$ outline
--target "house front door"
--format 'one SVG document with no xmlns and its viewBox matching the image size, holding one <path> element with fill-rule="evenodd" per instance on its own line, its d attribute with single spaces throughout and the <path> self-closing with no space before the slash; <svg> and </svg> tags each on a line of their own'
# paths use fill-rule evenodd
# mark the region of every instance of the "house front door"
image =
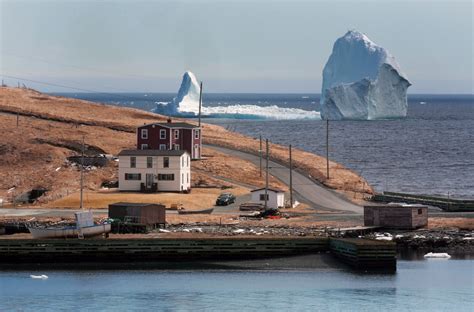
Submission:
<svg viewBox="0 0 474 312">
<path fill-rule="evenodd" d="M 153 185 L 154 177 L 154 175 L 152 174 L 146 174 L 146 187 L 147 189 L 151 189 Z"/>
</svg>

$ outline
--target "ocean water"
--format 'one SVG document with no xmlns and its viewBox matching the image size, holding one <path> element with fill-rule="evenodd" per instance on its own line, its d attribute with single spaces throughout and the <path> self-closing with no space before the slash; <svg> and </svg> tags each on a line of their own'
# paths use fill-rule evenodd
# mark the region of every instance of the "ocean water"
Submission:
<svg viewBox="0 0 474 312">
<path fill-rule="evenodd" d="M 190 270 L 71 271 L 0 271 L 0 310 L 5 311 L 138 311 L 150 310 L 163 311 L 431 311 L 474 311 L 473 260 L 424 260 L 420 261 L 399 261 L 396 274 L 365 274 L 355 273 L 342 268 L 263 270 Z M 46 280 L 30 279 L 29 274 L 45 274 L 50 277 Z"/>
<path fill-rule="evenodd" d="M 474 198 L 474 101 L 472 95 L 411 95 L 409 99 L 408 118 L 399 120 L 359 121 L 330 121 L 330 158 L 359 173 L 378 191 L 397 191 L 421 194 L 435 194 L 455 197 Z M 233 118 L 207 118 L 205 122 L 218 124 L 235 131 L 254 137 L 261 135 L 273 142 L 285 145 L 291 144 L 295 147 L 325 156 L 326 123 L 319 120 L 275 120 L 233 116 Z M 315 94 L 205 94 L 203 104 L 207 106 L 256 105 L 268 108 L 271 115 L 271 106 L 312 110 L 319 110 L 319 95 Z M 174 97 L 173 93 L 133 93 L 107 94 L 67 93 L 62 95 L 115 105 L 128 106 L 146 110 L 152 110 L 158 102 L 169 102 Z"/>
</svg>

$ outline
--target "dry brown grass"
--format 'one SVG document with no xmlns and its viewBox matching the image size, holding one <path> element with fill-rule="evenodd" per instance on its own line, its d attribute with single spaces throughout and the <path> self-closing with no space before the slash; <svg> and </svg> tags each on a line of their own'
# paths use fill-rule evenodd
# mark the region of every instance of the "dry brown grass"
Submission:
<svg viewBox="0 0 474 312">
<path fill-rule="evenodd" d="M 174 204 L 178 204 L 187 209 L 191 210 L 209 208 L 213 206 L 218 195 L 224 191 L 218 189 L 208 188 L 202 189 L 198 188 L 194 188 L 190 194 L 168 192 L 152 193 L 148 194 L 132 192 L 120 192 L 116 190 L 89 191 L 84 193 L 84 206 L 91 209 L 108 208 L 109 204 L 120 202 L 160 203 L 168 207 Z M 79 193 L 75 193 L 44 205 L 46 207 L 76 209 L 79 207 L 80 198 Z M 250 190 L 237 186 L 227 190 L 236 195 L 241 195 L 248 194 Z"/>
<path fill-rule="evenodd" d="M 431 229 L 454 228 L 458 228 L 464 230 L 474 230 L 474 218 L 448 218 L 438 217 L 428 218 L 428 228 Z"/>
<path fill-rule="evenodd" d="M 65 158 L 75 153 L 67 148 L 55 146 L 44 142 L 55 142 L 80 145 L 83 135 L 87 145 L 99 148 L 107 153 L 117 154 L 121 149 L 135 147 L 135 130 L 138 125 L 152 122 L 163 121 L 166 117 L 135 109 L 116 107 L 79 100 L 45 95 L 30 89 L 0 88 L 0 129 L 2 136 L 0 143 L 0 197 L 8 199 L 36 187 L 42 187 L 52 190 L 44 197 L 43 202 L 59 199 L 78 190 L 78 172 L 73 168 L 64 167 Z M 193 181 L 203 180 L 206 184 L 227 185 L 231 181 L 257 186 L 262 186 L 264 182 L 258 175 L 258 168 L 249 162 L 225 155 L 206 148 L 203 152 L 208 156 L 207 160 L 193 162 Z M 359 199 L 372 191 L 366 182 L 353 172 L 331 161 L 332 178 L 328 180 L 324 177 L 325 158 L 295 149 L 293 155 L 295 167 L 301 171 L 309 173 L 312 177 L 354 199 Z M 203 124 L 203 143 L 229 147 L 256 154 L 259 146 L 256 140 L 236 133 L 230 132 L 219 126 Z M 103 180 L 116 179 L 116 167 L 112 165 L 86 174 L 87 190 L 97 190 Z M 271 157 L 275 160 L 283 163 L 287 162 L 287 148 L 279 145 L 271 144 Z M 271 178 L 271 186 L 286 188 L 279 180 Z M 16 128 L 16 113 L 20 114 L 20 127 Z M 16 187 L 14 193 L 6 193 L 10 187 Z"/>
</svg>

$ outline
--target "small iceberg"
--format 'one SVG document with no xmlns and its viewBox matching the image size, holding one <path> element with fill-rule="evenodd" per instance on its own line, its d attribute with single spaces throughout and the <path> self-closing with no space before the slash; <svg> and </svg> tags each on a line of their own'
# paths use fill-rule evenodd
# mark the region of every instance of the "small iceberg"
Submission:
<svg viewBox="0 0 474 312">
<path fill-rule="evenodd" d="M 49 278 L 48 277 L 47 275 L 30 275 L 30 278 L 35 279 L 40 279 L 44 280 Z"/>
<path fill-rule="evenodd" d="M 426 254 L 425 253 L 424 258 L 429 258 L 444 259 L 448 259 L 452 257 L 447 253 L 436 253 L 430 252 Z"/>
</svg>

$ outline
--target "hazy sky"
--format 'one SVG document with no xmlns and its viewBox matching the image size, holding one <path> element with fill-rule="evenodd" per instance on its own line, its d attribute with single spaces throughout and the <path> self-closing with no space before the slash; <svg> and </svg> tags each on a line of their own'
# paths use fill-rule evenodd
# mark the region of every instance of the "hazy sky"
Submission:
<svg viewBox="0 0 474 312">
<path fill-rule="evenodd" d="M 298 92 L 319 93 L 321 89 L 322 70 L 330 54 L 334 41 L 349 29 L 356 29 L 366 34 L 376 43 L 386 48 L 393 54 L 412 83 L 409 93 L 473 93 L 473 5 L 471 1 L 414 1 L 381 0 L 377 1 L 257 1 L 86 1 L 0 0 L 0 74 L 86 89 L 105 91 L 138 91 L 177 92 L 184 70 L 191 70 L 203 81 L 207 92 Z M 74 91 L 68 89 L 36 84 L 26 80 L 25 84 L 43 91 Z M 17 79 L 4 79 L 10 84 L 16 84 Z"/>
</svg>

